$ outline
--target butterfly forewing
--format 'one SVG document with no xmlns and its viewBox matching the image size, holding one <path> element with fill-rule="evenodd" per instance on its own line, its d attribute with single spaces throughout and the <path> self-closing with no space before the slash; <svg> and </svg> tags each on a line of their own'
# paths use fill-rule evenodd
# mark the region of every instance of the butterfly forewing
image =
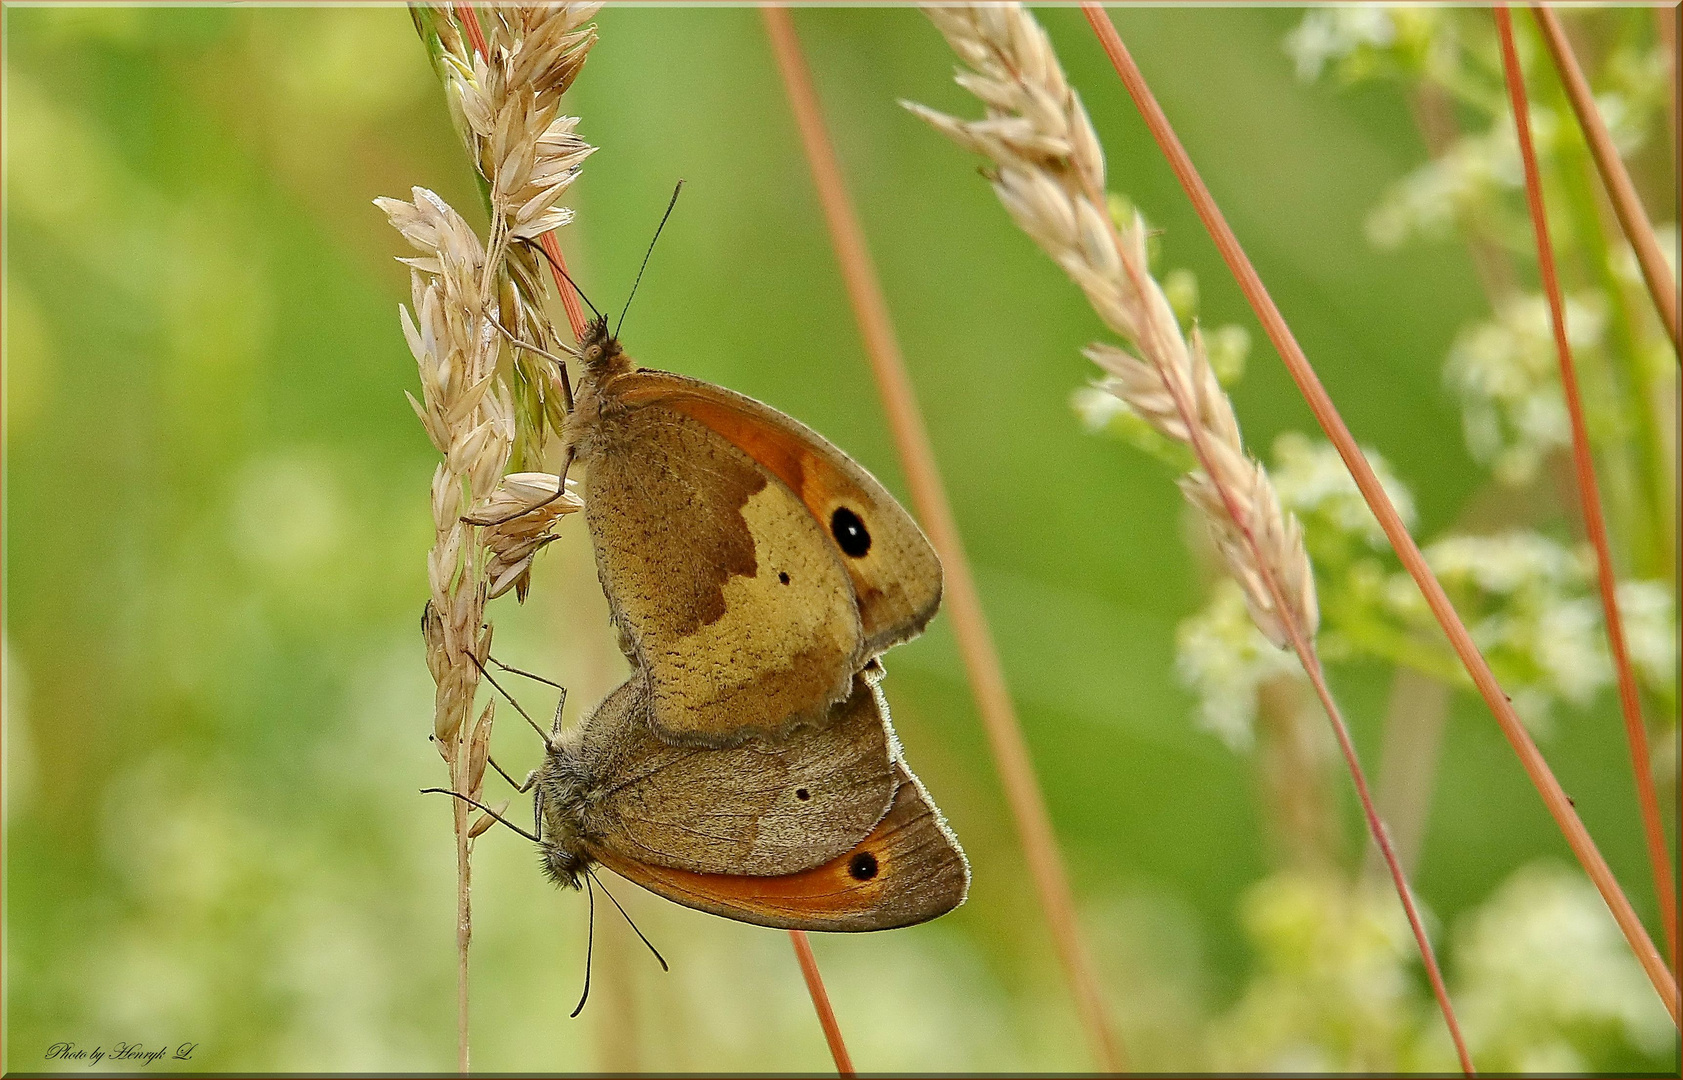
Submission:
<svg viewBox="0 0 1683 1080">
<path fill-rule="evenodd" d="M 869 656 L 919 634 L 939 606 L 942 581 L 940 563 L 927 539 L 909 515 L 873 476 L 827 440 L 792 418 L 753 399 L 713 385 L 664 372 L 642 371 L 631 377 L 625 398 L 659 403 L 695 419 L 740 450 L 793 491 L 831 541 L 831 549 L 850 578 Z"/>
<path fill-rule="evenodd" d="M 702 423 L 657 402 L 603 413 L 586 479 L 586 518 L 595 544 L 599 576 L 634 663 L 648 674 L 650 722 L 668 740 L 693 744 L 728 745 L 755 734 L 780 732 L 799 722 L 822 722 L 830 705 L 847 695 L 852 674 L 863 663 L 865 646 L 850 581 L 815 519 L 790 489 Z"/>
</svg>

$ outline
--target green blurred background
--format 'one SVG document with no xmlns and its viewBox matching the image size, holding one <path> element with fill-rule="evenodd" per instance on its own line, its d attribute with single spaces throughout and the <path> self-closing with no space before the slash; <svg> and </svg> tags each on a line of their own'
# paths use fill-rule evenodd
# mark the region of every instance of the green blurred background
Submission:
<svg viewBox="0 0 1683 1080">
<path fill-rule="evenodd" d="M 188 1068 L 247 1070 L 442 1070 L 454 1065 L 453 849 L 447 805 L 416 790 L 442 781 L 419 634 L 434 454 L 402 395 L 417 380 L 396 319 L 409 294 L 402 243 L 370 201 L 426 185 L 482 223 L 472 175 L 405 9 L 7 8 L 5 15 L 5 1069 L 83 1068 L 44 1059 L 49 1044 L 199 1044 Z M 1144 1065 L 1199 1068 L 1198 1033 L 1242 994 L 1259 965 L 1240 915 L 1242 897 L 1272 869 L 1253 762 L 1197 728 L 1173 670 L 1175 628 L 1206 592 L 1171 471 L 1122 444 L 1083 432 L 1068 399 L 1093 373 L 1078 349 L 1105 332 L 1076 290 L 1011 224 L 968 158 L 903 112 L 900 97 L 973 116 L 940 35 L 914 10 L 838 8 L 795 15 L 892 309 L 1119 1027 Z M 758 14 L 751 8 L 608 8 L 597 47 L 567 101 L 597 153 L 567 197 L 579 219 L 560 236 L 577 277 L 604 306 L 621 302 L 675 179 L 688 181 L 624 329 L 633 356 L 759 397 L 824 432 L 901 494 L 905 490 Z M 1297 82 L 1280 40 L 1301 16 L 1288 10 L 1125 10 L 1116 21 L 1353 430 L 1415 488 L 1422 536 L 1444 529 L 1480 482 L 1439 368 L 1457 328 L 1484 309 L 1465 250 L 1454 244 L 1375 252 L 1362 222 L 1381 191 L 1424 157 L 1402 95 L 1377 87 L 1341 95 Z M 583 1017 L 567 1020 L 582 978 L 586 904 L 544 882 L 524 841 L 492 832 L 476 845 L 473 1062 L 483 1070 L 827 1068 L 829 1060 L 784 935 L 702 916 L 624 886 L 616 892 L 674 966 L 663 976 L 612 913 L 597 922 L 596 989 Z M 887 688 L 907 754 L 963 839 L 976 877 L 966 906 L 923 928 L 814 942 L 861 1069 L 1086 1069 L 1088 1060 L 944 618 L 889 658 Z M 1443 933 L 1521 866 L 1568 851 L 1482 704 L 1456 696 L 1417 887 Z M 1041 13 L 1106 145 L 1113 179 L 1159 227 L 1166 259 L 1198 273 L 1206 320 L 1255 324 L 1076 10 Z M 623 677 L 582 530 L 573 524 L 539 562 L 529 603 L 494 603 L 499 656 L 568 684 L 574 717 Z M 1544 750 L 1645 920 L 1659 933 L 1615 704 L 1607 694 L 1559 724 Z M 1234 396 L 1251 445 L 1314 425 L 1282 368 L 1261 344 Z M 1390 671 L 1356 662 L 1331 673 L 1365 759 L 1376 759 Z M 518 772 L 537 763 L 530 734 L 503 723 L 494 752 Z M 1360 859 L 1359 817 L 1341 782 L 1346 849 Z"/>
</svg>

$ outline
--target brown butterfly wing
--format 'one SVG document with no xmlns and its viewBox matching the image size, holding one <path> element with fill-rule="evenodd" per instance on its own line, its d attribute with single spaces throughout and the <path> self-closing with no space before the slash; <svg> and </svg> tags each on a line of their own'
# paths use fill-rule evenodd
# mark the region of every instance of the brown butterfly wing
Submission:
<svg viewBox="0 0 1683 1080">
<path fill-rule="evenodd" d="M 665 738 L 687 744 L 720 746 L 825 718 L 830 705 L 848 695 L 852 675 L 865 658 L 863 636 L 848 576 L 832 552 L 833 543 L 792 491 L 706 425 L 659 402 L 604 406 L 586 454 L 586 519 L 595 545 L 598 573 L 630 660 L 647 673 L 651 722 Z"/>
<path fill-rule="evenodd" d="M 710 749 L 672 745 L 656 737 L 647 724 L 647 692 L 637 675 L 610 695 L 586 722 L 583 751 L 597 790 L 584 812 L 581 831 L 597 845 L 638 863 L 706 873 L 764 875 L 789 874 L 826 863 L 851 849 L 887 814 L 896 785 L 885 707 L 873 682 L 860 674 L 848 699 L 833 707 L 831 721 L 821 727 L 801 727 L 776 740 L 756 738 L 732 748 Z"/>
<path fill-rule="evenodd" d="M 816 931 L 870 931 L 910 926 L 938 917 L 964 902 L 969 882 L 969 867 L 952 833 L 915 778 L 897 761 L 894 769 L 899 782 L 889 814 L 850 852 L 813 869 L 788 875 L 761 877 L 692 872 L 640 863 L 610 849 L 585 842 L 590 855 L 625 878 L 675 902 L 727 918 L 770 927 Z"/>
<path fill-rule="evenodd" d="M 864 634 L 866 655 L 873 655 L 919 634 L 939 607 L 942 584 L 941 568 L 932 546 L 910 516 L 874 477 L 826 439 L 792 418 L 760 402 L 714 385 L 666 372 L 643 370 L 623 378 L 615 396 L 624 402 L 657 403 L 695 419 L 737 447 L 796 494 L 823 531 L 851 581 Z M 854 515 L 859 529 L 848 529 L 846 541 L 836 536 L 837 513 Z"/>
</svg>

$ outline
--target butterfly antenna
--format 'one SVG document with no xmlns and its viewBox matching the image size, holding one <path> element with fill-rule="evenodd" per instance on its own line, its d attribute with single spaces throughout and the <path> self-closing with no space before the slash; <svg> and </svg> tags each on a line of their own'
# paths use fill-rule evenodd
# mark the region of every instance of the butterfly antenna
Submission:
<svg viewBox="0 0 1683 1080">
<path fill-rule="evenodd" d="M 564 692 L 566 688 L 559 683 L 547 678 L 509 665 L 492 656 L 488 656 L 489 661 L 500 669 L 550 686 Z"/>
<path fill-rule="evenodd" d="M 587 951 L 586 966 L 583 990 L 578 1004 L 570 1015 L 574 1019 L 580 1014 L 587 1000 L 590 989 L 590 982 L 593 947 L 594 917 L 594 893 L 590 886 L 591 880 L 594 876 L 587 871 L 586 881 L 589 904 L 589 917 L 587 935 Z"/>
<path fill-rule="evenodd" d="M 539 837 L 525 830 L 503 818 L 498 812 L 467 796 L 449 789 L 438 788 L 421 789 L 421 793 L 440 793 L 450 795 L 483 811 L 497 821 L 534 843 L 541 843 Z"/>
<path fill-rule="evenodd" d="M 625 317 L 653 251 L 656 242 L 672 212 L 685 181 L 679 179 L 668 206 L 655 232 L 625 305 L 614 331 L 614 337 L 618 338 Z"/>
<path fill-rule="evenodd" d="M 602 318 L 601 312 L 589 299 L 564 267 L 559 264 L 540 244 L 527 240 L 527 245 L 540 253 L 556 272 L 565 279 L 598 319 Z"/>
<path fill-rule="evenodd" d="M 612 895 L 600 879 L 596 878 L 596 884 L 603 889 L 604 893 L 619 911 L 637 935 L 649 949 L 664 971 L 670 971 L 669 966 L 662 956 L 637 926 L 626 911 Z M 594 873 L 587 868 L 585 873 L 594 879 Z"/>
<path fill-rule="evenodd" d="M 554 749 L 553 741 L 522 707 L 515 698 L 506 691 L 485 668 L 470 650 L 466 655 L 483 676 L 517 711 L 539 735 L 547 748 Z"/>
</svg>

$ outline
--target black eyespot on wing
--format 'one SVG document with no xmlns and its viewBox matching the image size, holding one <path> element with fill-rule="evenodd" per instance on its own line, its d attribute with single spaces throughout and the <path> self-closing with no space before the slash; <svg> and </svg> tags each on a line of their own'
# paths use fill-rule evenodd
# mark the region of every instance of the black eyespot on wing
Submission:
<svg viewBox="0 0 1683 1080">
<path fill-rule="evenodd" d="M 791 580 L 790 575 L 785 571 L 781 571 L 778 575 L 780 582 L 785 585 L 789 584 Z"/>
<path fill-rule="evenodd" d="M 796 798 L 801 801 L 805 801 L 809 800 L 811 796 L 809 790 L 806 788 L 798 788 L 795 793 Z"/>
<path fill-rule="evenodd" d="M 862 557 L 870 550 L 871 538 L 862 521 L 856 513 L 847 507 L 840 507 L 833 514 L 831 523 L 833 536 L 846 555 L 856 558 Z"/>
<path fill-rule="evenodd" d="M 861 851 L 854 855 L 849 863 L 849 873 L 856 881 L 868 881 L 877 875 L 879 867 L 876 857 L 868 851 Z"/>
</svg>

